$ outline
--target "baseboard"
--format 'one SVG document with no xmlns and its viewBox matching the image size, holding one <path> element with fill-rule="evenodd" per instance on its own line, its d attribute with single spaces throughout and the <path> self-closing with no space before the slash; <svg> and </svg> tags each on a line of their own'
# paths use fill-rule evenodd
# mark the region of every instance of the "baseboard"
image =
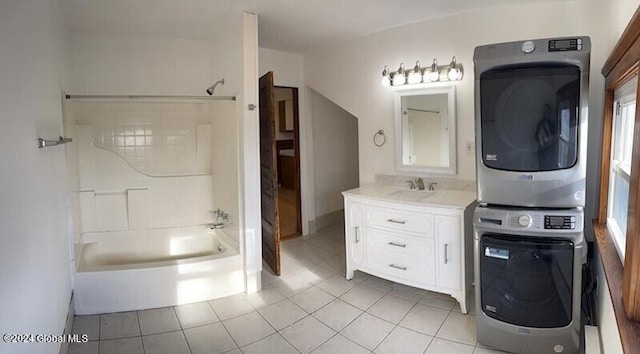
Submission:
<svg viewBox="0 0 640 354">
<path fill-rule="evenodd" d="M 344 209 L 340 209 L 335 211 L 322 215 L 318 217 L 312 221 L 314 228 L 314 233 L 327 227 L 337 224 L 344 223 Z"/>
</svg>

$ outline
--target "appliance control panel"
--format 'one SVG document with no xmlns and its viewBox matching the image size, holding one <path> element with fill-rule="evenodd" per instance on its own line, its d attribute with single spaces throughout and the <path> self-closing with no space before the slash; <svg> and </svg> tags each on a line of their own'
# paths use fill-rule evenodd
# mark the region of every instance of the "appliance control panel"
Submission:
<svg viewBox="0 0 640 354">
<path fill-rule="evenodd" d="M 544 229 L 568 229 L 572 230 L 575 229 L 576 223 L 576 216 L 554 215 L 544 215 Z"/>
<path fill-rule="evenodd" d="M 581 38 L 570 38 L 566 39 L 556 39 L 548 41 L 548 52 L 565 51 L 578 51 L 582 50 L 583 42 Z"/>
<path fill-rule="evenodd" d="M 519 232 L 531 232 L 570 233 L 581 232 L 583 228 L 584 215 L 582 210 L 577 208 L 573 209 L 549 209 L 531 208 L 487 207 L 479 206 L 476 210 L 474 218 L 474 225 L 486 229 Z"/>
</svg>

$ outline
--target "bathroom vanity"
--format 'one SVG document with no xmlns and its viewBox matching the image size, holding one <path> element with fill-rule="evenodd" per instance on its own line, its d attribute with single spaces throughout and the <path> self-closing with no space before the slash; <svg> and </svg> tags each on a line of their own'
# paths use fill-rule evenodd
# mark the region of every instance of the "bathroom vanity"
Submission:
<svg viewBox="0 0 640 354">
<path fill-rule="evenodd" d="M 463 313 L 467 313 L 467 296 L 473 281 L 473 253 L 472 216 L 476 195 L 474 191 L 440 190 L 435 191 L 413 190 L 390 185 L 372 184 L 343 192 L 345 200 L 345 230 L 347 279 L 352 279 L 354 271 L 358 270 L 402 284 L 441 293 L 449 294 L 459 302 Z"/>
</svg>

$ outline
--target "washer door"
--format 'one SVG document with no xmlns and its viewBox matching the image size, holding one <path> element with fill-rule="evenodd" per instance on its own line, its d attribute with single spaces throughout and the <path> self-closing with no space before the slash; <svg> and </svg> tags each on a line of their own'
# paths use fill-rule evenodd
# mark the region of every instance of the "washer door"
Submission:
<svg viewBox="0 0 640 354">
<path fill-rule="evenodd" d="M 552 328 L 567 326 L 572 321 L 572 294 L 574 245 L 571 241 L 509 235 L 485 234 L 480 241 L 480 268 L 481 308 L 486 315 L 495 319 L 515 325 L 534 328 Z"/>
</svg>

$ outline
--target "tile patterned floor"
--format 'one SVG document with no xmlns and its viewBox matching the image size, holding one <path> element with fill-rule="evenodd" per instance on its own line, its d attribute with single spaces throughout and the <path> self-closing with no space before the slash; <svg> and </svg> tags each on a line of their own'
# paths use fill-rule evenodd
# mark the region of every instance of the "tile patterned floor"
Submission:
<svg viewBox="0 0 640 354">
<path fill-rule="evenodd" d="M 132 354 L 269 353 L 328 353 L 333 354 L 382 353 L 500 353 L 483 347 L 477 343 L 475 333 L 475 315 L 462 315 L 456 301 L 449 296 L 405 286 L 358 272 L 352 281 L 345 280 L 345 255 L 343 226 L 337 225 L 311 236 L 284 241 L 282 248 L 282 277 L 275 277 L 266 266 L 262 276 L 263 291 L 253 294 L 242 294 L 195 304 L 139 311 L 75 317 L 73 333 L 88 334 L 90 342 L 70 345 L 69 354 L 87 353 L 94 354 Z"/>
</svg>

